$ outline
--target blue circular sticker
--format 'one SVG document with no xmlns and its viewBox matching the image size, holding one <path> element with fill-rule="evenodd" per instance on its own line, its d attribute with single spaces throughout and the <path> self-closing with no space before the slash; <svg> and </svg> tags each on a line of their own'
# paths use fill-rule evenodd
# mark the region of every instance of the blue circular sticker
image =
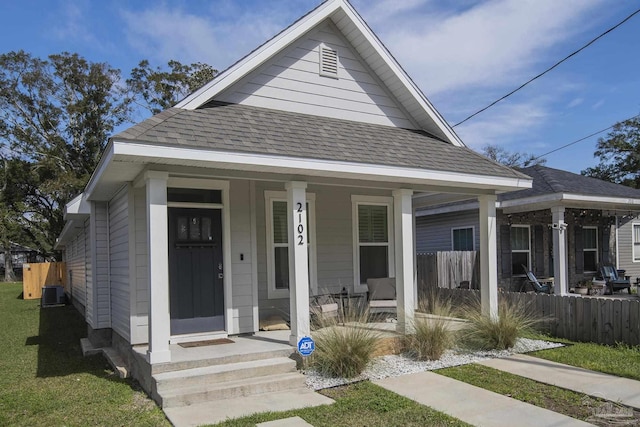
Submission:
<svg viewBox="0 0 640 427">
<path fill-rule="evenodd" d="M 297 346 L 298 348 L 298 352 L 303 356 L 308 356 L 312 354 L 315 349 L 315 343 L 311 337 L 305 336 L 300 339 Z"/>
</svg>

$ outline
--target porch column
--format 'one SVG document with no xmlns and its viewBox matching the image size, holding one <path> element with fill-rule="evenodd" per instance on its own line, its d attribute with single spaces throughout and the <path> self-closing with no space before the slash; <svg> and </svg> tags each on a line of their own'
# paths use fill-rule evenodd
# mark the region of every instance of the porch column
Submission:
<svg viewBox="0 0 640 427">
<path fill-rule="evenodd" d="M 498 286 L 497 263 L 496 222 L 496 195 L 484 195 L 478 197 L 479 204 L 480 244 L 480 276 L 481 306 L 482 314 L 489 316 L 495 320 L 498 316 L 498 297 L 497 292 Z"/>
<path fill-rule="evenodd" d="M 562 206 L 551 207 L 553 228 L 553 243 L 554 277 L 554 284 L 555 292 L 564 295 L 568 295 L 568 270 L 567 266 L 566 229 L 566 224 L 564 220 L 565 208 Z"/>
<path fill-rule="evenodd" d="M 414 261 L 415 257 L 413 241 L 413 227 L 412 190 L 404 189 L 393 190 L 394 208 L 394 240 L 397 311 L 398 318 L 397 327 L 397 333 L 405 333 L 412 330 L 414 318 L 415 304 L 414 290 L 415 286 L 414 277 Z"/>
<path fill-rule="evenodd" d="M 309 280 L 307 226 L 306 183 L 293 181 L 286 183 L 287 197 L 289 213 L 288 217 L 289 267 L 289 283 L 291 330 L 290 341 L 291 345 L 297 345 L 299 339 L 310 334 L 309 289 Z"/>
<path fill-rule="evenodd" d="M 168 258 L 168 229 L 167 206 L 167 187 L 168 173 L 152 171 L 147 171 L 144 176 L 146 187 L 147 244 L 148 256 L 149 304 L 149 344 L 148 357 L 151 364 L 170 362 L 169 342 L 170 338 L 169 283 Z"/>
</svg>

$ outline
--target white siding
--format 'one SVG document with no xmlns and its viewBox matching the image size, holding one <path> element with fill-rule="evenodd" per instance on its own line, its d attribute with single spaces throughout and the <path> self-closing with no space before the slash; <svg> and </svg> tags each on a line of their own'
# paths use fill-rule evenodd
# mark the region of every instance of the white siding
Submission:
<svg viewBox="0 0 640 427">
<path fill-rule="evenodd" d="M 390 191 L 352 188 L 309 185 L 306 192 L 315 194 L 317 269 L 318 294 L 338 293 L 344 287 L 353 291 L 353 263 L 352 208 L 351 195 L 391 196 Z M 267 294 L 266 227 L 264 192 L 268 190 L 273 191 L 284 191 L 284 185 L 259 182 L 256 186 L 256 222 L 258 250 L 258 291 L 261 319 L 274 314 L 289 313 L 289 298 L 269 299 Z"/>
<path fill-rule="evenodd" d="M 232 181 L 230 188 L 231 247 L 233 314 L 233 331 L 237 333 L 254 332 L 253 317 L 253 296 L 252 275 L 250 197 L 249 181 Z"/>
<path fill-rule="evenodd" d="M 471 211 L 458 212 L 418 217 L 416 219 L 416 249 L 417 253 L 422 253 L 453 250 L 452 243 L 452 228 L 474 227 L 475 250 L 479 251 L 479 213 L 476 209 Z"/>
<path fill-rule="evenodd" d="M 109 244 L 110 292 L 112 323 L 113 330 L 126 339 L 130 340 L 129 283 L 129 257 L 128 206 L 128 190 L 125 186 L 109 203 Z"/>
<path fill-rule="evenodd" d="M 326 23 L 302 38 L 271 61 L 230 88 L 216 99 L 223 101 L 343 119 L 407 128 L 416 128 L 404 111 L 369 69 L 336 27 L 328 21 Z M 338 78 L 322 77 L 319 73 L 319 48 L 323 45 L 337 51 L 339 64 Z"/>
<path fill-rule="evenodd" d="M 93 280 L 89 286 L 93 293 L 93 302 L 94 328 L 106 328 L 111 327 L 109 292 L 108 239 L 107 232 L 108 228 L 107 219 L 107 203 L 96 203 L 93 206 L 91 221 L 92 243 L 93 252 L 92 250 Z"/>
<path fill-rule="evenodd" d="M 134 236 L 135 262 L 133 276 L 136 280 L 130 285 L 131 311 L 131 335 L 130 339 L 132 344 L 139 344 L 148 342 L 148 288 L 149 290 L 147 271 L 148 259 L 146 235 L 147 237 L 146 214 L 146 198 L 144 188 L 133 190 L 134 202 L 133 210 L 134 220 L 134 228 L 133 232 Z"/>
<path fill-rule="evenodd" d="M 84 240 L 78 243 L 83 246 L 84 255 L 85 271 L 84 283 L 85 287 L 85 317 L 87 321 L 93 328 L 97 328 L 97 322 L 94 321 L 94 292 L 92 278 L 92 261 L 91 256 L 90 233 L 90 220 L 89 218 L 85 220 L 84 227 L 84 231 L 82 234 Z"/>
<path fill-rule="evenodd" d="M 65 248 L 67 267 L 67 279 L 69 283 L 70 294 L 74 305 L 82 312 L 86 312 L 85 308 L 86 302 L 86 265 L 84 245 L 85 243 L 85 233 L 83 228 L 74 238 L 70 240 Z"/>
</svg>

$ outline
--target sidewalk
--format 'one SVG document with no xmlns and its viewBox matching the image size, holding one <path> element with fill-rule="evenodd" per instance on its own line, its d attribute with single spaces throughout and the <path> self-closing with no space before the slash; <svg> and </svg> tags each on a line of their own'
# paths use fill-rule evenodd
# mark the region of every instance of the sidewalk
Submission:
<svg viewBox="0 0 640 427">
<path fill-rule="evenodd" d="M 509 427 L 516 425 L 520 427 L 527 427 L 552 426 L 556 427 L 573 426 L 590 426 L 591 424 L 498 394 L 472 385 L 430 372 L 416 373 L 374 381 L 375 384 L 422 404 L 476 426 Z"/>
<path fill-rule="evenodd" d="M 615 402 L 638 409 L 640 409 L 640 381 L 622 378 L 577 367 L 562 364 L 530 356 L 520 354 L 504 358 L 498 358 L 484 361 L 479 364 L 541 382 Z"/>
</svg>

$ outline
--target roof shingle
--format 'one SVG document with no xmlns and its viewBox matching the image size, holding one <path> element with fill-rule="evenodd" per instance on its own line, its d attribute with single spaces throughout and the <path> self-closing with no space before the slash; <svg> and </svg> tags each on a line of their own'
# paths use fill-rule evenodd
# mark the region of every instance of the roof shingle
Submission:
<svg viewBox="0 0 640 427">
<path fill-rule="evenodd" d="M 191 148 L 260 154 L 394 166 L 512 178 L 529 178 L 522 174 L 492 161 L 465 147 L 458 147 L 439 140 L 422 131 L 405 129 L 241 105 L 211 103 L 205 108 L 194 110 L 171 108 L 116 135 L 112 139 L 158 145 L 181 146 Z"/>
</svg>

